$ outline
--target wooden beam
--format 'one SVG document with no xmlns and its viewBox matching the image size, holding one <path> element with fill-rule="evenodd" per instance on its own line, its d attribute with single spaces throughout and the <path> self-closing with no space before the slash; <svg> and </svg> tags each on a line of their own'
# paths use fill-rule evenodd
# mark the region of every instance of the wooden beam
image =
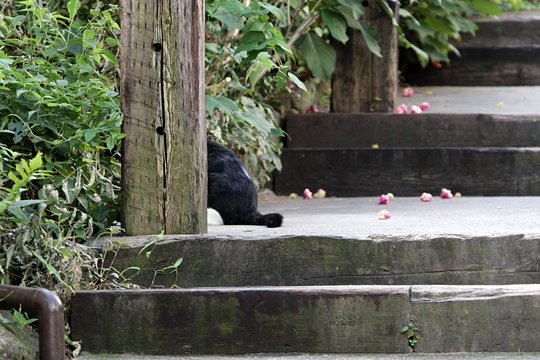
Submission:
<svg viewBox="0 0 540 360">
<path fill-rule="evenodd" d="M 367 0 L 363 2 L 365 7 L 364 20 L 378 33 L 378 40 L 381 50 L 382 58 L 378 57 L 371 53 L 366 44 L 360 31 L 351 29 L 348 33 L 350 39 L 345 45 L 336 43 L 337 57 L 336 70 L 333 77 L 332 88 L 331 111 L 344 113 L 361 112 L 394 112 L 398 83 L 398 40 L 397 31 L 388 15 L 384 11 L 377 0 Z M 396 18 L 399 5 L 393 1 L 388 2 L 393 4 Z"/>
<path fill-rule="evenodd" d="M 126 134 L 122 151 L 122 225 L 129 235 L 165 233 L 206 233 L 207 170 L 206 149 L 206 126 L 204 110 L 204 1 L 154 0 L 143 1 L 121 0 L 122 13 L 121 56 L 121 84 L 122 106 L 125 117 L 122 131 Z"/>
</svg>

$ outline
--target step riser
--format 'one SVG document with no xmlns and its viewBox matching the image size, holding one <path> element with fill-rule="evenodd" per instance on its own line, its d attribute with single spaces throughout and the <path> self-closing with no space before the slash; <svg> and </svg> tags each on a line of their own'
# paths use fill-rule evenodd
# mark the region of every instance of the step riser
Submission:
<svg viewBox="0 0 540 360">
<path fill-rule="evenodd" d="M 380 147 L 524 147 L 540 146 L 540 116 L 514 116 L 459 114 L 435 114 L 427 113 L 420 116 L 408 114 L 401 115 L 385 114 L 345 114 L 322 113 L 316 114 L 289 115 L 285 121 L 285 129 L 289 136 L 286 146 L 290 148 L 368 148 L 377 143 Z"/>
<path fill-rule="evenodd" d="M 533 196 L 540 195 L 540 180 L 537 175 L 537 171 L 540 167 L 540 153 L 539 149 L 511 148 L 419 148 L 396 148 L 384 149 L 285 149 L 281 156 L 283 167 L 281 171 L 275 175 L 274 188 L 276 194 L 287 195 L 293 192 L 302 192 L 305 187 L 313 189 L 324 188 L 329 196 L 373 196 L 383 193 L 391 192 L 404 196 L 418 196 L 423 192 L 435 193 L 443 187 L 469 195 L 504 196 Z"/>
<path fill-rule="evenodd" d="M 104 292 L 82 292 L 73 296 L 71 321 L 72 339 L 82 341 L 85 351 L 97 353 L 193 354 L 209 353 L 234 354 L 265 352 L 385 353 L 409 353 L 410 349 L 407 339 L 399 332 L 411 319 L 422 336 L 415 349 L 419 352 L 437 352 L 520 351 L 527 352 L 540 351 L 540 327 L 540 293 L 536 286 L 531 293 L 516 294 L 514 288 L 466 290 L 400 286 L 363 288 L 353 287 L 332 288 L 246 289 L 206 289 L 183 290 Z"/>
<path fill-rule="evenodd" d="M 517 236 L 470 237 L 442 236 L 415 240 L 408 237 L 385 237 L 374 239 L 346 239 L 339 237 L 317 237 L 303 236 L 263 239 L 191 238 L 187 236 L 172 236 L 152 249 L 150 257 L 140 253 L 143 245 L 119 249 L 116 254 L 110 254 L 109 260 L 114 257 L 113 267 L 119 270 L 134 266 L 140 267 L 140 273 L 132 279 L 135 283 L 147 287 L 152 285 L 169 287 L 175 285 L 183 287 L 273 286 L 294 285 L 378 285 L 429 284 L 497 284 L 540 283 L 540 270 L 538 266 L 540 250 L 540 237 Z M 178 278 L 168 270 L 155 275 L 154 269 L 161 269 L 173 263 L 180 256 L 184 258 Z M 122 241 L 132 242 L 127 238 Z"/>
<path fill-rule="evenodd" d="M 537 63 L 540 58 L 540 47 L 501 47 L 497 48 L 485 47 L 463 47 L 458 47 L 461 57 L 451 56 L 451 64 L 438 69 L 430 65 L 425 69 L 418 66 L 413 66 L 405 71 L 404 76 L 407 82 L 416 85 L 476 86 L 527 86 L 540 85 L 540 68 Z"/>
<path fill-rule="evenodd" d="M 531 46 L 540 45 L 540 21 L 531 23 L 519 21 L 509 22 L 503 24 L 490 22 L 484 22 L 478 23 L 479 27 L 475 36 L 468 34 L 464 34 L 460 42 L 453 43 L 459 50 L 463 47 L 483 47 L 489 44 L 493 47 Z"/>
</svg>

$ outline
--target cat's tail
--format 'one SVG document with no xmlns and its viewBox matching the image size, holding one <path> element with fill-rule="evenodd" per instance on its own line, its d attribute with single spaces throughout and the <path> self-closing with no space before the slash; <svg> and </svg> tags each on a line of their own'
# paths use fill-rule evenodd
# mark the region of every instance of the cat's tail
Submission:
<svg viewBox="0 0 540 360">
<path fill-rule="evenodd" d="M 262 215 L 262 214 L 258 212 L 255 214 L 254 225 L 268 226 L 266 227 L 271 228 L 281 227 L 283 221 L 283 217 L 281 214 L 277 213 L 272 213 L 264 215 Z"/>
</svg>

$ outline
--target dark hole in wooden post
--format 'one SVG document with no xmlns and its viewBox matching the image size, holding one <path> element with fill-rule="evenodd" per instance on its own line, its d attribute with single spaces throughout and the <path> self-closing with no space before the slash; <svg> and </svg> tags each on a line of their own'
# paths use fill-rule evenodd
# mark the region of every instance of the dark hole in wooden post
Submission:
<svg viewBox="0 0 540 360">
<path fill-rule="evenodd" d="M 160 52 L 162 49 L 162 44 L 160 43 L 153 43 L 151 46 L 152 50 L 157 51 L 155 52 Z"/>
<path fill-rule="evenodd" d="M 156 128 L 156 133 L 159 135 L 165 135 L 165 128 L 163 126 L 159 126 L 157 127 Z"/>
</svg>

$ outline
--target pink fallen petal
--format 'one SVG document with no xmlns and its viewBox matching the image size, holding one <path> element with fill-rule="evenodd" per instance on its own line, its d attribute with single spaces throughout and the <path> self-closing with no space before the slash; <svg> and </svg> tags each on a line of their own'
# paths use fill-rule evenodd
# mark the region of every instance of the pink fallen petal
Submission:
<svg viewBox="0 0 540 360">
<path fill-rule="evenodd" d="M 411 108 L 411 113 L 414 114 L 421 114 L 423 112 L 420 106 L 414 105 L 412 105 Z"/>
<path fill-rule="evenodd" d="M 390 218 L 391 216 L 390 212 L 388 212 L 388 211 L 384 209 L 377 213 L 378 219 L 382 220 L 386 220 Z"/>
<path fill-rule="evenodd" d="M 447 188 L 442 188 L 441 190 L 440 197 L 443 199 L 452 199 L 453 197 L 451 190 L 445 189 Z"/>
<path fill-rule="evenodd" d="M 307 188 L 306 188 L 303 193 L 303 199 L 312 199 L 312 192 Z"/>
<path fill-rule="evenodd" d="M 390 198 L 387 194 L 383 194 L 379 196 L 378 200 L 378 204 L 381 205 L 386 205 L 390 203 Z"/>
<path fill-rule="evenodd" d="M 316 106 L 318 105 L 312 104 L 311 106 L 306 109 L 306 113 L 318 113 L 319 111 L 318 107 Z"/>
<path fill-rule="evenodd" d="M 425 111 L 428 110 L 429 110 L 430 106 L 431 105 L 427 102 L 422 102 L 419 106 L 421 110 Z"/>
<path fill-rule="evenodd" d="M 411 87 L 407 87 L 403 89 L 403 96 L 406 97 L 411 97 L 414 93 L 414 89 Z"/>
<path fill-rule="evenodd" d="M 429 193 L 424 192 L 424 193 L 421 194 L 420 199 L 423 202 L 431 202 L 432 200 L 432 195 Z"/>
<path fill-rule="evenodd" d="M 401 107 L 397 107 L 395 111 L 395 114 L 401 115 L 406 113 L 406 111 Z"/>
</svg>

